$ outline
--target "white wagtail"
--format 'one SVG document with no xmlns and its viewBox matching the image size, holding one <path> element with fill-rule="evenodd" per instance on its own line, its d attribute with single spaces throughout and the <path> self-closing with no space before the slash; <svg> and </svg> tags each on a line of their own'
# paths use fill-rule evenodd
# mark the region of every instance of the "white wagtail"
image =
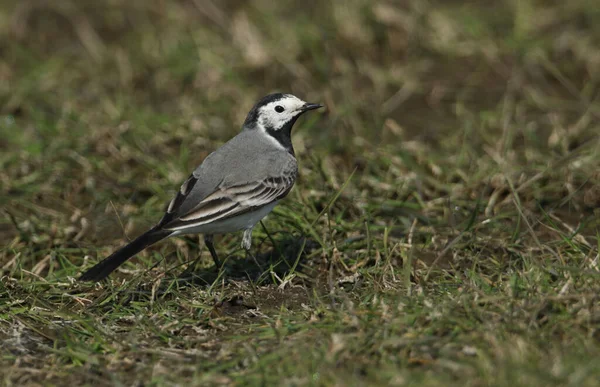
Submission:
<svg viewBox="0 0 600 387">
<path fill-rule="evenodd" d="M 319 104 L 308 103 L 290 94 L 277 93 L 264 97 L 250 111 L 243 125 L 241 132 L 208 156 L 193 172 L 170 202 L 164 215 L 157 225 L 88 270 L 79 279 L 86 281 L 98 281 L 106 277 L 120 265 L 145 248 L 165 238 L 185 234 L 203 233 L 205 243 L 217 267 L 220 263 L 212 242 L 213 235 L 243 230 L 242 246 L 247 252 L 251 246 L 252 229 L 260 220 L 270 213 L 279 200 L 286 196 L 293 186 L 298 173 L 297 164 L 291 140 L 291 130 L 298 117 L 307 111 L 323 107 Z"/>
</svg>

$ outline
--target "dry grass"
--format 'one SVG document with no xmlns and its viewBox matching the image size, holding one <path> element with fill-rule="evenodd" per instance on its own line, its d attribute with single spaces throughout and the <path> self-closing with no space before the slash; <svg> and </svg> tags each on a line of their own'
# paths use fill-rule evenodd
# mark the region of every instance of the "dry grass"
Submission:
<svg viewBox="0 0 600 387">
<path fill-rule="evenodd" d="M 600 79 L 600 12 L 593 1 L 432 1 L 268 2 L 165 1 L 52 2 L 24 0 L 0 5 L 0 197 L 3 209 L 0 221 L 0 324 L 2 383 L 8 385 L 156 385 L 170 384 L 384 385 L 598 385 L 600 353 L 600 160 L 598 87 Z M 254 100 L 275 89 L 327 104 L 327 111 L 299 121 L 293 136 L 302 175 L 291 194 L 254 234 L 259 266 L 244 260 L 237 234 L 217 239 L 220 254 L 228 255 L 227 275 L 218 277 L 199 238 L 174 239 L 149 248 L 100 285 L 75 283 L 76 275 L 157 220 L 174 189 L 207 154 L 235 134 Z M 198 255 L 204 259 L 196 266 L 189 265 Z"/>
</svg>

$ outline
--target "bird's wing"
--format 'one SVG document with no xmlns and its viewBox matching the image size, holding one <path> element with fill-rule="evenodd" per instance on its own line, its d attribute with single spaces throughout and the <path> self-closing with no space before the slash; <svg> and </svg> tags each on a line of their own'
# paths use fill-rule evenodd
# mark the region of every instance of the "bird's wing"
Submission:
<svg viewBox="0 0 600 387">
<path fill-rule="evenodd" d="M 158 225 L 160 229 L 177 230 L 206 224 L 236 216 L 271 203 L 285 196 L 293 186 L 297 173 L 297 163 L 294 156 L 285 151 L 275 148 L 271 142 L 251 131 L 243 131 L 207 157 L 182 185 L 180 190 L 170 203 L 165 214 Z"/>
<path fill-rule="evenodd" d="M 220 184 L 216 190 L 203 199 L 189 211 L 170 220 L 162 225 L 162 229 L 175 231 L 207 224 L 237 216 L 249 211 L 262 207 L 286 196 L 293 186 L 297 173 L 297 168 L 291 168 L 286 170 L 283 175 L 275 177 L 268 177 L 259 181 L 242 183 L 233 185 Z M 185 201 L 185 191 L 189 190 L 186 184 L 196 184 L 195 178 L 191 176 L 171 203 L 168 210 L 175 211 L 178 203 Z"/>
</svg>

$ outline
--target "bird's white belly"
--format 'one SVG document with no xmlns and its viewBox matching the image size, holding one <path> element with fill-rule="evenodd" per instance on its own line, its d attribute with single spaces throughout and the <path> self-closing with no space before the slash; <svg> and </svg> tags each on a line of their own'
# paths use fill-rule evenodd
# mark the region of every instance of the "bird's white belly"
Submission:
<svg viewBox="0 0 600 387">
<path fill-rule="evenodd" d="M 171 236 L 186 234 L 217 234 L 230 233 L 251 228 L 262 219 L 271 212 L 277 203 L 277 200 L 254 211 L 245 213 L 242 215 L 206 224 L 196 226 L 192 226 L 188 228 L 176 230 Z"/>
</svg>

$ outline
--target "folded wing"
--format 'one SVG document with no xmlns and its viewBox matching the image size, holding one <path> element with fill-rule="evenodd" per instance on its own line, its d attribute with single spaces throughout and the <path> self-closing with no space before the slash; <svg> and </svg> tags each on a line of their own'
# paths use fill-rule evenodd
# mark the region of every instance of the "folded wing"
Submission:
<svg viewBox="0 0 600 387">
<path fill-rule="evenodd" d="M 215 191 L 207 196 L 189 211 L 177 217 L 173 217 L 163 224 L 161 228 L 174 231 L 195 227 L 231 218 L 267 205 L 286 196 L 291 189 L 295 181 L 296 169 L 279 177 L 270 177 L 259 181 L 227 186 L 219 185 Z M 183 188 L 168 206 L 172 211 L 178 203 L 185 200 L 184 194 L 188 187 Z"/>
</svg>

